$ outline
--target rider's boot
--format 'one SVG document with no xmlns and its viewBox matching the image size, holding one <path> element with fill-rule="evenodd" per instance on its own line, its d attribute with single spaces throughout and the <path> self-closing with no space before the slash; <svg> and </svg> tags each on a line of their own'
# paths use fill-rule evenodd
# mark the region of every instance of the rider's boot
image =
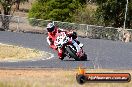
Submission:
<svg viewBox="0 0 132 87">
<path fill-rule="evenodd" d="M 75 46 L 77 51 L 76 54 L 78 57 L 81 53 L 81 51 L 80 51 L 83 46 L 83 44 L 78 41 L 76 41 L 78 42 L 74 41 L 72 42 L 74 46 Z"/>
<path fill-rule="evenodd" d="M 72 42 L 73 44 L 76 48 L 77 52 L 79 52 L 80 48 L 80 47 L 77 43 L 77 42 L 73 40 Z"/>
<path fill-rule="evenodd" d="M 83 44 L 81 43 L 78 45 L 81 47 L 83 47 Z"/>
</svg>

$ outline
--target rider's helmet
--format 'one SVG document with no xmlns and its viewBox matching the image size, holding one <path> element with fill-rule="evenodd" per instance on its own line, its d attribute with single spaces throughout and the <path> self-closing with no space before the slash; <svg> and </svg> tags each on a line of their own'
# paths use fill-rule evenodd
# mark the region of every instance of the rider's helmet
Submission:
<svg viewBox="0 0 132 87">
<path fill-rule="evenodd" d="M 55 25 L 52 23 L 48 23 L 46 28 L 47 28 L 48 33 L 49 32 L 53 32 L 55 29 Z"/>
</svg>

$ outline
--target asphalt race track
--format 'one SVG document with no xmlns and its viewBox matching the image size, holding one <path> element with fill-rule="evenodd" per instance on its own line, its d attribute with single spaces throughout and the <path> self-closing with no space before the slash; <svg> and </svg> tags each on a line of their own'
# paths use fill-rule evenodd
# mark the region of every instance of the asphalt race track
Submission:
<svg viewBox="0 0 132 87">
<path fill-rule="evenodd" d="M 54 54 L 54 57 L 50 59 L 44 60 L 40 59 L 36 61 L 30 61 L 6 62 L 0 62 L 0 68 L 39 68 L 78 68 L 80 65 L 86 68 L 103 68 L 122 69 L 132 69 L 132 43 L 125 43 L 118 41 L 103 40 L 97 39 L 79 38 L 80 42 L 82 42 L 84 45 L 84 49 L 86 53 L 88 56 L 88 60 L 86 61 L 74 61 L 74 59 L 65 58 L 63 61 L 59 60 L 56 54 L 57 54 L 56 52 L 49 48 L 47 43 L 46 40 L 46 35 L 38 34 L 24 33 L 6 32 L 0 31 L 0 43 L 4 43 L 16 45 L 21 46 L 38 49 L 40 50 L 49 52 Z"/>
</svg>

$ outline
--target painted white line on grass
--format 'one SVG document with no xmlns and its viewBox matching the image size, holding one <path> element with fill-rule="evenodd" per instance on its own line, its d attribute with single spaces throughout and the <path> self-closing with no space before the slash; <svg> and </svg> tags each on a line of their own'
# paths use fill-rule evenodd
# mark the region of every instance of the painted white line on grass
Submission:
<svg viewBox="0 0 132 87">
<path fill-rule="evenodd" d="M 46 53 L 50 54 L 50 57 L 46 58 L 42 58 L 43 56 L 39 58 L 31 59 L 27 59 L 23 60 L 25 59 L 21 60 L 4 60 L 0 61 L 1 62 L 9 62 L 13 63 L 20 62 L 24 62 L 28 61 L 32 62 L 42 60 L 48 60 L 53 58 L 54 56 L 54 54 L 46 52 Z"/>
<path fill-rule="evenodd" d="M 43 60 L 48 60 L 54 57 L 54 54 L 50 53 L 47 53 L 51 55 L 49 58 L 40 59 Z"/>
<path fill-rule="evenodd" d="M 54 54 L 46 52 L 46 53 L 50 54 L 50 57 L 46 58 L 42 58 L 43 56 L 39 58 L 29 59 L 27 59 L 23 60 L 25 59 L 21 60 L 23 59 L 19 60 L 4 60 L 0 61 L 1 62 L 15 62 L 13 63 L 17 62 L 21 62 L 32 61 L 32 62 L 42 60 L 48 60 L 53 58 L 54 56 Z"/>
<path fill-rule="evenodd" d="M 52 59 L 54 56 L 54 54 L 52 53 L 47 52 L 43 51 L 40 52 L 45 53 L 46 53 L 50 55 L 50 57 L 46 58 L 43 56 L 39 58 L 27 59 L 14 60 L 4 60 L 0 61 L 1 62 L 15 62 L 13 63 L 18 62 L 20 62 L 33 61 L 46 60 Z M 13 45 L 12 45 L 0 43 L 0 45 L 15 46 Z M 20 47 L 23 48 L 25 47 Z M 27 48 L 30 49 L 32 48 Z M 18 45 L 18 47 L 19 47 L 19 46 Z M 43 57 L 44 57 L 44 58 L 43 59 Z"/>
</svg>

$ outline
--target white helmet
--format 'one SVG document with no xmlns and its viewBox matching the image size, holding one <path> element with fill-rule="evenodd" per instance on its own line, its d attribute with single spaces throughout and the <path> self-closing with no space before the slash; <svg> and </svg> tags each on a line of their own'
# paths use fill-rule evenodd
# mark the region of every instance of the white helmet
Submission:
<svg viewBox="0 0 132 87">
<path fill-rule="evenodd" d="M 48 33 L 49 32 L 53 32 L 55 28 L 55 27 L 54 23 L 48 23 L 46 28 L 47 28 Z"/>
</svg>

